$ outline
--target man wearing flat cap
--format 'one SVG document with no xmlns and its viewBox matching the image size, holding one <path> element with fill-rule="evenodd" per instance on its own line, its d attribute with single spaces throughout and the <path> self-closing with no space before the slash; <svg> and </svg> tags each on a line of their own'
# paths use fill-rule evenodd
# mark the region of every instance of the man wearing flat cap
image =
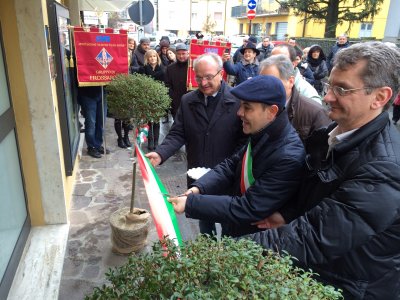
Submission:
<svg viewBox="0 0 400 300">
<path fill-rule="evenodd" d="M 130 68 L 132 74 L 139 71 L 140 67 L 144 67 L 144 56 L 146 52 L 146 51 L 150 49 L 150 42 L 149 38 L 144 37 L 140 39 L 139 44 L 134 52 L 134 53 Z"/>
<path fill-rule="evenodd" d="M 249 42 L 239 51 L 243 54 L 243 58 L 241 60 L 234 64 L 230 61 L 230 54 L 225 52 L 222 58 L 224 70 L 230 75 L 236 76 L 236 85 L 240 84 L 246 80 L 258 75 L 258 69 L 259 63 L 256 57 L 261 52 L 257 49 L 255 43 Z"/>
<path fill-rule="evenodd" d="M 190 188 L 183 197 L 170 198 L 177 213 L 185 213 L 187 217 L 221 223 L 223 235 L 238 236 L 259 231 L 253 223 L 273 213 L 293 198 L 300 182 L 305 154 L 302 142 L 290 123 L 285 109 L 286 97 L 285 90 L 280 80 L 274 77 L 261 75 L 252 78 L 232 89 L 232 94 L 241 100 L 240 108 L 236 114 L 241 118 L 244 132 L 249 135 L 249 142 L 231 157 L 226 159 L 192 184 Z M 229 186 L 233 189 L 231 196 L 222 194 Z"/>
</svg>

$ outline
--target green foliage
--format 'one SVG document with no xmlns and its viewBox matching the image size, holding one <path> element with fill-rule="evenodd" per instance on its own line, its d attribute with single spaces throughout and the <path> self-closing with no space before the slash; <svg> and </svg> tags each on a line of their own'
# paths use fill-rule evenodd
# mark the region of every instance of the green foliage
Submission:
<svg viewBox="0 0 400 300">
<path fill-rule="evenodd" d="M 336 37 L 336 28 L 338 24 L 341 24 L 345 21 L 351 23 L 366 20 L 379 12 L 380 7 L 384 0 L 276 0 L 283 7 L 293 8 L 295 15 L 305 16 L 308 20 L 312 19 L 325 22 L 325 37 L 329 37 L 333 38 Z"/>
<path fill-rule="evenodd" d="M 85 300 L 104 299 L 297 299 L 342 299 L 340 292 L 332 287 L 323 285 L 312 278 L 316 273 L 304 271 L 292 265 L 292 258 L 288 255 L 281 256 L 266 250 L 252 241 L 244 239 L 238 241 L 228 238 L 217 241 L 211 238 L 200 236 L 195 241 L 187 242 L 180 250 L 169 240 L 163 241 L 165 248 L 160 242 L 153 244 L 153 252 L 138 256 L 130 256 L 127 264 L 115 269 L 110 269 L 106 275 L 111 284 L 94 289 L 92 295 L 86 297 Z"/>
<path fill-rule="evenodd" d="M 171 100 L 168 93 L 168 88 L 162 83 L 157 81 L 152 78 L 142 74 L 124 75 L 120 74 L 113 78 L 107 88 L 108 93 L 107 98 L 108 109 L 116 118 L 123 119 L 133 119 L 133 121 L 136 125 L 160 119 L 165 114 L 165 110 L 168 109 Z"/>
</svg>

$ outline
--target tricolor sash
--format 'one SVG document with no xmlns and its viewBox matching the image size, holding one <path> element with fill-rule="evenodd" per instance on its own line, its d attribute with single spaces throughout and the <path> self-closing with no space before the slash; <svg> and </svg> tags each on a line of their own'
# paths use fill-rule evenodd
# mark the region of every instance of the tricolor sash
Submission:
<svg viewBox="0 0 400 300">
<path fill-rule="evenodd" d="M 251 145 L 250 140 L 247 147 L 247 148 L 244 154 L 242 162 L 241 179 L 240 185 L 242 196 L 248 188 L 252 185 L 254 184 L 255 180 L 253 176 L 252 169 L 252 162 Z"/>
</svg>

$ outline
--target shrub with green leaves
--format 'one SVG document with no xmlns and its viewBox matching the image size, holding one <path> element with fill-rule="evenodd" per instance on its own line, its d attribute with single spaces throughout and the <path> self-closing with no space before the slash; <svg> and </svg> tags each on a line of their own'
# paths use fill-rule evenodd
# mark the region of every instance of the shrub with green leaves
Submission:
<svg viewBox="0 0 400 300">
<path fill-rule="evenodd" d="M 169 107 L 171 100 L 168 93 L 168 88 L 162 83 L 142 74 L 125 75 L 120 74 L 113 78 L 107 88 L 108 93 L 107 98 L 108 109 L 113 116 L 120 119 L 133 119 L 134 124 L 146 123 L 150 121 L 158 120 L 165 115 L 165 110 Z"/>
<path fill-rule="evenodd" d="M 238 241 L 228 238 L 224 238 L 219 241 L 201 235 L 194 241 L 187 242 L 180 250 L 169 240 L 164 241 L 164 246 L 159 242 L 154 244 L 152 253 L 129 257 L 129 261 L 123 266 L 110 270 L 106 275 L 111 284 L 94 289 L 92 295 L 86 297 L 87 300 L 94 299 L 281 299 L 342 299 L 341 293 L 330 286 L 325 286 L 314 279 L 315 273 L 305 271 L 294 266 L 290 255 L 279 255 L 271 251 L 267 251 L 252 241 L 244 239 Z"/>
</svg>

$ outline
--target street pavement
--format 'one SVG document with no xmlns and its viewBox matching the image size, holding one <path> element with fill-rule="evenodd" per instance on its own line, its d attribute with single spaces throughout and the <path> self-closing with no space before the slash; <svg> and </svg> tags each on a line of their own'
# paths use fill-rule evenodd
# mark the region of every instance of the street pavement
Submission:
<svg viewBox="0 0 400 300">
<path fill-rule="evenodd" d="M 80 160 L 69 214 L 70 220 L 70 228 L 59 293 L 59 300 L 67 300 L 83 299 L 85 295 L 90 294 L 95 286 L 100 286 L 106 282 L 105 272 L 110 268 L 124 264 L 127 260 L 127 256 L 118 255 L 112 252 L 111 233 L 109 218 L 112 213 L 121 208 L 130 206 L 132 183 L 132 150 L 117 148 L 117 138 L 113 125 L 113 119 L 106 119 L 106 147 L 112 152 L 101 159 L 93 158 L 87 155 L 85 142 L 83 144 L 82 155 Z M 186 190 L 186 155 L 184 151 L 180 151 L 156 169 L 157 173 L 170 194 L 179 194 Z M 190 240 L 198 235 L 198 221 L 189 219 L 179 214 L 178 219 L 183 240 Z M 136 170 L 135 207 L 150 210 L 139 168 Z M 150 226 L 147 245 L 142 252 L 149 251 L 153 242 L 159 240 L 153 222 Z M 160 141 L 161 141 L 172 123 L 161 125 L 161 132 Z M 142 148 L 147 152 L 146 144 Z M 133 135 L 131 131 L 130 136 L 133 141 Z M 80 138 L 84 139 L 83 133 Z"/>
</svg>

